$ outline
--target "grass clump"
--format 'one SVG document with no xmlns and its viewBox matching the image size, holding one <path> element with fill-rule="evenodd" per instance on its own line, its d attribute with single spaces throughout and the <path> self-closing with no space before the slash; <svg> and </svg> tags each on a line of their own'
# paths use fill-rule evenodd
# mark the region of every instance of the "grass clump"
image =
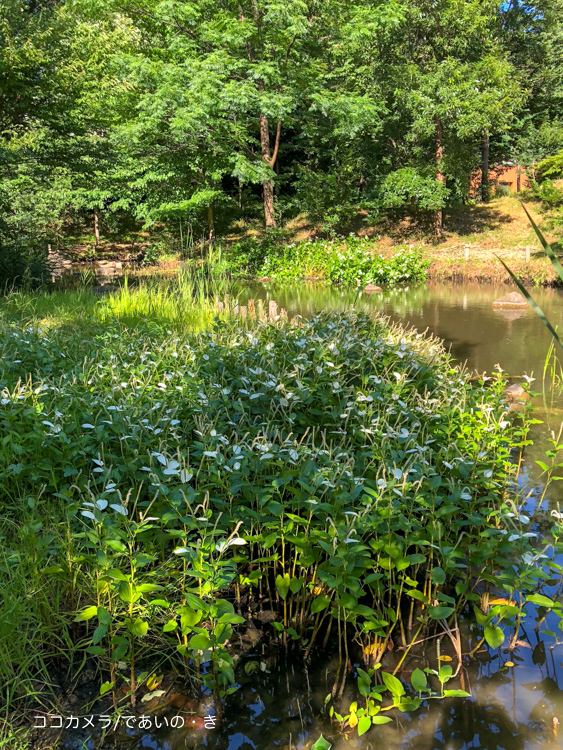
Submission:
<svg viewBox="0 0 563 750">
<path fill-rule="evenodd" d="M 130 283 L 127 277 L 114 289 L 101 295 L 89 287 L 63 291 L 47 290 L 34 294 L 13 291 L 0 299 L 0 314 L 5 320 L 20 324 L 43 327 L 104 325 L 119 322 L 131 327 L 139 324 L 170 327 L 176 329 L 197 331 L 207 329 L 217 315 L 216 300 L 221 300 L 232 290 L 225 276 L 218 274 L 210 276 L 181 271 L 174 279 L 143 279 L 134 284 Z"/>
<path fill-rule="evenodd" d="M 6 552 L 2 572 L 7 612 L 14 611 L 12 633 L 0 632 L 0 668 L 2 690 L 33 670 L 69 670 L 81 654 L 96 664 L 102 689 L 120 700 L 117 688 L 125 683 L 132 703 L 149 674 L 145 666 L 164 659 L 196 684 L 202 681 L 219 699 L 235 690 L 235 665 L 228 646 L 234 632 L 258 611 L 272 610 L 272 636 L 301 645 L 306 656 L 334 636 L 342 654 L 333 692 L 343 690 L 348 651 L 358 647 L 367 669 L 379 663 L 393 639 L 406 645 L 454 618 L 470 602 L 479 600 L 475 587 L 487 581 L 514 591 L 520 572 L 513 564 L 514 540 L 507 535 L 519 529 L 509 491 L 515 474 L 509 451 L 525 430 L 508 422 L 501 381 L 490 388 L 472 387 L 435 340 L 390 325 L 386 320 L 353 313 L 316 316 L 299 326 L 219 321 L 204 334 L 164 333 L 142 324 L 131 331 L 116 321 L 48 330 L 3 322 L 0 334 L 0 491 L 4 504 L 0 527 Z M 43 616 L 41 596 L 25 604 L 35 626 L 17 612 L 28 579 L 49 599 L 51 621 L 61 622 L 55 648 Z M 11 708 L 28 706 L 33 687 L 9 695 Z M 484 626 L 496 634 L 500 620 L 517 614 L 493 611 Z"/>
</svg>

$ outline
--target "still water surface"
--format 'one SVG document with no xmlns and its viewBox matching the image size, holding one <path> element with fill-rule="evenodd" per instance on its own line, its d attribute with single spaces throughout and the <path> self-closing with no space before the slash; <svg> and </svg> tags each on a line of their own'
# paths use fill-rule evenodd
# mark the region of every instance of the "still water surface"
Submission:
<svg viewBox="0 0 563 750">
<path fill-rule="evenodd" d="M 429 702 L 413 714 L 397 714 L 392 723 L 371 729 L 364 737 L 338 735 L 322 712 L 325 697 L 330 690 L 334 662 L 314 660 L 307 670 L 297 653 L 280 653 L 276 659 L 259 644 L 242 659 L 263 661 L 266 670 L 247 675 L 241 665 L 236 672 L 242 688 L 228 699 L 223 719 L 214 730 L 164 730 L 118 738 L 103 747 L 178 750 L 182 748 L 212 748 L 216 750 L 306 750 L 323 733 L 335 750 L 349 748 L 399 750 L 459 750 L 479 747 L 485 750 L 546 750 L 563 747 L 563 647 L 550 648 L 554 639 L 534 632 L 535 614 L 533 607 L 523 628 L 522 645 L 512 652 L 482 650 L 464 669 L 465 689 L 471 689 L 472 698 Z M 442 338 L 455 360 L 480 373 L 492 371 L 498 363 L 509 375 L 534 375 L 534 390 L 541 392 L 544 363 L 550 341 L 549 335 L 531 309 L 494 311 L 491 302 L 512 289 L 480 285 L 428 284 L 422 288 L 388 291 L 358 300 L 398 321 Z M 240 298 L 273 299 L 291 315 L 301 314 L 306 317 L 318 311 L 358 303 L 355 292 L 304 283 L 290 286 L 259 286 L 246 288 Z M 527 452 L 523 475 L 525 489 L 532 491 L 528 503 L 532 508 L 543 486 L 535 461 L 543 456 L 550 430 L 558 430 L 563 418 L 563 399 L 556 390 L 549 387 L 533 400 L 544 423 L 534 428 L 534 447 Z M 555 289 L 534 291 L 535 298 L 554 324 L 563 330 L 563 294 Z M 408 670 L 425 666 L 425 656 L 436 662 L 435 645 L 428 645 L 428 653 L 420 652 L 403 666 Z M 73 750 L 96 747 L 88 738 L 68 737 L 66 747 Z M 561 483 L 554 483 L 548 494 L 549 507 L 554 508 L 563 497 Z M 342 708 L 358 697 L 354 690 L 355 680 L 351 673 Z M 468 646 L 475 642 L 470 621 L 464 623 Z M 554 717 L 561 722 L 561 733 L 554 730 Z M 394 656 L 390 654 L 386 669 L 392 668 Z M 448 647 L 443 641 L 442 654 Z M 502 666 L 511 661 L 515 666 Z"/>
</svg>

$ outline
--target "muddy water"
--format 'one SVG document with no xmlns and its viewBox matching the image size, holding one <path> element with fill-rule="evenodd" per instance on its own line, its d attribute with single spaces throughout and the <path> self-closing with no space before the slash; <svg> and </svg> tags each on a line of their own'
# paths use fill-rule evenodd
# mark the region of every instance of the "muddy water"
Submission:
<svg viewBox="0 0 563 750">
<path fill-rule="evenodd" d="M 324 700 L 332 685 L 335 663 L 328 657 L 316 657 L 306 669 L 297 653 L 265 651 L 260 643 L 245 656 L 237 671 L 241 689 L 227 700 L 224 716 L 215 729 L 162 729 L 108 736 L 104 748 L 153 748 L 157 750 L 179 750 L 183 748 L 212 748 L 216 750 L 306 750 L 323 733 L 335 750 L 349 748 L 399 750 L 457 750 L 476 748 L 487 750 L 523 750 L 563 748 L 563 646 L 552 648 L 553 638 L 534 632 L 536 613 L 532 607 L 521 634 L 521 645 L 514 652 L 481 650 L 464 668 L 464 686 L 473 697 L 426 702 L 416 713 L 395 715 L 391 724 L 374 727 L 363 737 L 341 735 L 332 727 L 324 711 Z M 491 372 L 498 363 L 509 375 L 535 375 L 534 390 L 542 392 L 542 374 L 550 337 L 532 311 L 493 311 L 492 301 L 510 291 L 507 287 L 438 285 L 429 284 L 423 288 L 385 292 L 360 301 L 396 320 L 429 331 L 443 339 L 455 359 L 473 370 Z M 304 315 L 356 302 L 356 294 L 313 284 L 287 286 L 258 286 L 246 289 L 242 296 L 275 300 L 292 315 Z M 527 505 L 533 509 L 542 490 L 542 477 L 534 462 L 543 456 L 550 430 L 557 430 L 563 419 L 563 397 L 547 383 L 544 394 L 536 397 L 537 415 L 545 423 L 534 428 L 535 445 L 528 450 L 522 474 L 523 487 L 531 493 Z M 552 289 L 535 291 L 533 295 L 555 325 L 563 329 L 563 293 Z M 436 644 L 432 641 L 405 662 L 405 677 L 414 667 L 436 666 Z M 87 734 L 66 736 L 64 747 L 70 750 L 99 747 Z M 358 699 L 352 671 L 340 708 L 344 714 L 350 702 Z M 563 482 L 553 484 L 546 500 L 552 509 L 562 499 Z M 463 624 L 468 651 L 476 643 L 469 617 Z M 245 661 L 256 661 L 263 666 L 248 676 L 243 667 Z M 392 670 L 396 656 L 389 655 L 385 667 Z M 554 729 L 554 719 L 561 721 L 561 733 Z M 441 653 L 448 653 L 448 643 L 442 640 Z M 447 687 L 461 687 L 458 680 Z"/>
</svg>

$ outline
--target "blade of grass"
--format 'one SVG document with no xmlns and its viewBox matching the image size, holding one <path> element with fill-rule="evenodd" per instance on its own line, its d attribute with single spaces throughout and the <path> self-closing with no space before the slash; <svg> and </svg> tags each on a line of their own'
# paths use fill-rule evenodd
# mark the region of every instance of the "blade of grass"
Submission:
<svg viewBox="0 0 563 750">
<path fill-rule="evenodd" d="M 539 239 L 542 246 L 550 260 L 561 280 L 563 283 L 563 268 L 560 263 L 549 244 L 536 224 L 524 204 L 522 202 L 522 206 L 534 230 Z"/>
<path fill-rule="evenodd" d="M 496 258 L 500 261 L 530 305 L 540 318 L 559 346 L 563 349 L 563 344 L 555 330 L 541 309 L 531 296 L 522 283 L 501 258 L 497 254 Z"/>
</svg>

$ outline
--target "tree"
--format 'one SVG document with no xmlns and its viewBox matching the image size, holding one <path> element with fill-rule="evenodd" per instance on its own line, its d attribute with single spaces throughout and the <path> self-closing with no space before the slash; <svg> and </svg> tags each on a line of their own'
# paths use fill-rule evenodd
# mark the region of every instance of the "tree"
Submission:
<svg viewBox="0 0 563 750">
<path fill-rule="evenodd" d="M 491 132 L 503 131 L 510 126 L 515 108 L 521 104 L 523 94 L 505 53 L 497 41 L 497 25 L 496 4 L 492 2 L 448 0 L 415 0 L 409 7 L 405 19 L 391 45 L 393 64 L 390 78 L 396 107 L 402 111 L 407 124 L 406 137 L 426 165 L 433 158 L 437 183 L 445 184 L 448 178 L 469 180 L 467 151 L 476 152 L 475 145 Z M 439 237 L 442 232 L 443 210 L 439 206 L 434 213 L 434 232 Z"/>
<path fill-rule="evenodd" d="M 162 204 L 179 210 L 201 205 L 200 195 L 215 200 L 221 198 L 221 184 L 226 176 L 246 185 L 257 184 L 262 186 L 264 219 L 267 229 L 276 226 L 275 189 L 278 165 L 288 133 L 301 134 L 319 117 L 324 117 L 332 105 L 339 111 L 331 120 L 342 123 L 344 119 L 376 125 L 379 113 L 372 100 L 360 91 L 343 91 L 331 75 L 330 57 L 345 33 L 353 34 L 356 9 L 343 2 L 306 0 L 248 0 L 244 2 L 195 0 L 184 2 L 147 0 L 141 4 L 113 5 L 113 12 L 126 13 L 138 30 L 141 40 L 137 52 L 123 60 L 127 82 L 140 93 L 136 117 L 120 128 L 131 152 L 150 162 L 155 184 L 160 179 Z M 173 180 L 166 190 L 161 177 L 166 171 Z M 97 7 L 102 18 L 107 12 L 106 4 Z M 377 13 L 378 3 L 370 3 L 370 8 Z M 150 210 L 159 210 L 156 202 Z"/>
</svg>

